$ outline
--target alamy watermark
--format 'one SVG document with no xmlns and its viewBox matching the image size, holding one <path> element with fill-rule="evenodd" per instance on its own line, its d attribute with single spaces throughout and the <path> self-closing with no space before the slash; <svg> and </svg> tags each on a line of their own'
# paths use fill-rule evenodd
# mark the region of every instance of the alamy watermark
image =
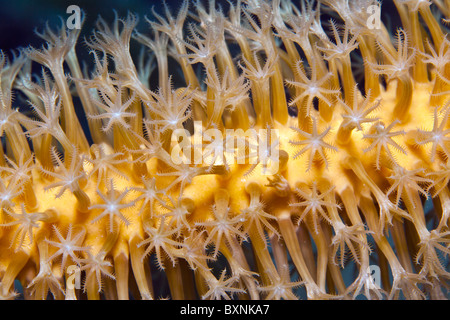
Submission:
<svg viewBox="0 0 450 320">
<path fill-rule="evenodd" d="M 381 287 L 381 270 L 379 266 L 375 265 L 370 265 L 367 270 L 368 276 L 372 283 L 376 285 L 377 287 Z"/>
<path fill-rule="evenodd" d="M 67 18 L 66 23 L 67 28 L 71 30 L 76 29 L 81 29 L 81 10 L 79 6 L 75 5 L 71 5 L 67 7 L 66 12 L 68 14 L 72 14 Z"/>
<path fill-rule="evenodd" d="M 172 140 L 174 146 L 171 152 L 171 159 L 175 165 L 184 164 L 205 164 L 211 166 L 227 166 L 231 163 L 257 165 L 261 165 L 263 175 L 273 175 L 279 172 L 279 134 L 277 129 L 258 129 L 251 128 L 245 131 L 242 129 L 226 129 L 222 131 L 216 128 L 211 128 L 204 130 L 201 121 L 194 121 L 194 133 L 193 137 L 187 129 L 177 129 L 172 132 Z"/>
<path fill-rule="evenodd" d="M 367 28 L 371 30 L 375 29 L 377 30 L 381 29 L 381 4 L 376 4 L 378 5 L 371 5 L 367 7 L 366 12 L 369 16 L 367 19 L 366 24 Z"/>
<path fill-rule="evenodd" d="M 69 265 L 66 270 L 66 274 L 68 275 L 66 279 L 66 289 L 72 290 L 77 289 L 81 289 L 81 271 L 79 266 L 77 265 Z"/>
</svg>

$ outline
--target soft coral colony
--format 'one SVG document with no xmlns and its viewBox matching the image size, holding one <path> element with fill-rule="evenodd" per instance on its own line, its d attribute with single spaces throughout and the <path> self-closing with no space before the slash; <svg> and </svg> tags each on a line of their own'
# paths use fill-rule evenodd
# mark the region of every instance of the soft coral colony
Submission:
<svg viewBox="0 0 450 320">
<path fill-rule="evenodd" d="M 46 28 L 39 36 L 45 40 L 43 48 L 25 48 L 11 60 L 0 54 L 0 131 L 2 142 L 0 161 L 0 298 L 16 298 L 15 284 L 21 282 L 24 298 L 89 299 L 161 299 L 160 289 L 152 282 L 156 266 L 165 273 L 172 299 L 204 298 L 297 299 L 300 287 L 310 299 L 378 298 L 437 299 L 447 296 L 450 198 L 449 182 L 450 46 L 445 25 L 450 16 L 450 0 L 394 0 L 402 26 L 392 32 L 372 15 L 381 4 L 371 0 L 302 1 L 294 5 L 288 0 L 237 1 L 224 12 L 211 0 L 208 5 L 183 3 L 175 15 L 167 6 L 164 14 L 154 12 L 154 20 L 147 19 L 150 32 L 137 32 L 137 18 L 132 14 L 109 23 L 100 18 L 87 43 L 95 68 L 83 71 L 75 50 L 80 30 Z M 176 162 L 172 156 L 179 143 L 172 135 L 179 129 L 199 127 L 189 138 L 209 161 Z M 268 163 L 251 147 L 265 139 L 268 154 L 277 149 L 276 170 L 267 174 Z M 13 99 L 13 93 L 25 98 L 34 115 L 27 114 Z M 69 285 L 74 265 L 82 277 L 81 288 Z M 207 128 L 223 134 L 223 141 L 215 146 Z M 144 49 L 136 59 L 129 48 L 138 42 Z M 245 134 L 252 129 L 266 129 L 264 138 Z M 211 267 L 220 256 L 226 261 L 221 271 Z M 185 160 L 194 156 L 185 148 L 177 151 Z M 349 279 L 342 271 L 350 264 L 355 268 Z M 217 150 L 227 150 L 228 157 L 217 156 Z M 380 281 L 370 273 L 377 265 Z M 235 129 L 233 137 L 226 136 L 227 129 Z M 149 85 L 153 74 L 158 85 Z M 236 153 L 237 144 L 245 148 Z"/>
</svg>

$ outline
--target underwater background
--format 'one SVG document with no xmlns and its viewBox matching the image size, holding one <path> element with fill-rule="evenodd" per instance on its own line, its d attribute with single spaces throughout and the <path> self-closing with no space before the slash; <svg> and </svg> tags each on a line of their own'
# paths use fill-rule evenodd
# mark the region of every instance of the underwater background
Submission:
<svg viewBox="0 0 450 320">
<path fill-rule="evenodd" d="M 70 16 L 66 11 L 67 7 L 71 5 L 78 5 L 85 14 L 85 20 L 80 37 L 89 36 L 99 15 L 107 21 L 112 21 L 115 10 L 119 16 L 125 17 L 128 11 L 137 14 L 140 20 L 137 26 L 138 30 L 148 29 L 148 25 L 145 21 L 144 17 L 152 18 L 152 6 L 158 14 L 163 12 L 163 0 L 54 0 L 39 0 L 35 1 L 31 0 L 0 0 L 0 49 L 6 52 L 21 47 L 26 47 L 30 45 L 37 47 L 42 46 L 42 40 L 34 34 L 34 29 L 41 30 L 47 22 L 51 25 L 56 24 L 60 24 L 60 18 L 66 18 Z M 392 0 L 387 0 L 382 2 L 382 19 L 388 28 L 395 29 L 399 23 L 399 19 Z M 180 0 L 166 0 L 165 2 L 174 12 L 178 12 L 179 7 L 183 1 Z M 215 0 L 216 5 L 222 7 L 226 13 L 229 1 L 224 0 Z M 300 1 L 292 1 L 296 4 Z"/>
<path fill-rule="evenodd" d="M 163 0 L 124 0 L 98 1 L 86 0 L 82 1 L 76 0 L 40 0 L 36 1 L 28 0 L 0 0 L 0 48 L 5 51 L 16 48 L 21 46 L 25 47 L 29 45 L 40 47 L 42 43 L 41 39 L 35 36 L 33 31 L 36 29 L 41 30 L 47 21 L 52 25 L 60 23 L 60 17 L 65 18 L 71 16 L 65 12 L 69 5 L 78 5 L 85 14 L 85 21 L 81 37 L 89 35 L 99 15 L 100 15 L 107 21 L 113 21 L 115 10 L 119 16 L 126 16 L 127 12 L 133 12 L 139 16 L 139 21 L 138 28 L 148 28 L 143 16 L 148 16 L 151 20 L 151 8 L 154 7 L 157 12 L 162 12 L 163 4 Z M 176 12 L 182 1 L 178 0 L 166 0 L 167 5 Z M 227 1 L 216 1 L 221 6 L 227 5 Z"/>
</svg>

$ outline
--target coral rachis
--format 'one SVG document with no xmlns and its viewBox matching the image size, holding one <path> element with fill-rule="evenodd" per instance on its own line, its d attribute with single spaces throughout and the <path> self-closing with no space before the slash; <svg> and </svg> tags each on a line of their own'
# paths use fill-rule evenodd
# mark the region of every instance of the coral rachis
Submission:
<svg viewBox="0 0 450 320">
<path fill-rule="evenodd" d="M 450 275 L 443 258 L 448 257 L 450 204 L 448 153 L 449 148 L 450 47 L 440 18 L 450 18 L 449 1 L 394 1 L 403 25 L 393 42 L 382 21 L 377 29 L 368 26 L 369 14 L 360 8 L 379 7 L 378 1 L 301 1 L 298 8 L 288 0 L 244 1 L 231 6 L 227 17 L 211 0 L 207 9 L 198 1 L 193 11 L 186 0 L 175 17 L 167 7 L 165 18 L 155 12 L 157 21 L 149 21 L 152 34 L 133 33 L 138 20 L 134 14 L 115 20 L 111 26 L 101 18 L 89 42 L 96 68 L 90 76 L 82 74 L 75 48 L 80 30 L 46 30 L 39 35 L 48 43 L 41 49 L 30 48 L 10 62 L 0 53 L 0 133 L 4 144 L 0 150 L 0 297 L 11 298 L 14 279 L 20 280 L 28 297 L 45 298 L 50 291 L 55 298 L 74 298 L 83 294 L 67 287 L 67 264 L 77 264 L 85 277 L 84 291 L 90 299 L 100 298 L 100 291 L 108 298 L 128 299 L 131 288 L 135 298 L 159 298 L 158 288 L 153 288 L 150 259 L 155 258 L 158 267 L 166 273 L 172 299 L 241 297 L 277 299 L 296 299 L 297 287 L 304 286 L 308 298 L 382 297 L 441 298 Z M 158 85 L 150 85 L 150 70 L 145 55 L 137 62 L 131 54 L 131 42 L 135 39 L 156 54 Z M 79 96 L 93 142 L 90 146 L 76 113 L 72 92 Z M 13 109 L 12 93 L 16 91 L 30 102 L 35 118 Z M 357 272 L 346 287 L 341 271 L 352 257 Z M 364 83 L 357 83 L 352 66 L 356 54 L 363 62 Z M 383 271 L 380 283 L 375 283 L 368 273 L 373 258 Z M 32 61 L 42 66 L 41 81 L 32 82 L 29 66 Z M 171 64 L 175 64 L 183 74 L 182 84 L 173 80 Z M 228 263 L 219 270 L 213 270 L 220 253 Z M 324 12 L 334 18 L 329 29 L 320 14 Z M 434 210 L 426 214 L 425 199 L 432 199 Z M 238 43 L 239 55 L 229 49 L 232 42 Z M 296 275 L 290 274 L 289 264 L 293 265 Z M 254 151 L 265 144 L 264 152 Z"/>
</svg>

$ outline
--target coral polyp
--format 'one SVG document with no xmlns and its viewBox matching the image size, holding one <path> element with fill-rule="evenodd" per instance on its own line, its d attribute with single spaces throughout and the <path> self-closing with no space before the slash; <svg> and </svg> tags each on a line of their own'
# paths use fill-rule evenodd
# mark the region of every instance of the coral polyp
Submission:
<svg viewBox="0 0 450 320">
<path fill-rule="evenodd" d="M 108 22 L 100 18 L 86 43 L 93 67 L 81 69 L 79 29 L 47 27 L 37 34 L 46 42 L 41 48 L 20 49 L 12 60 L 0 51 L 0 211 L 0 297 L 35 299 L 155 299 L 169 297 L 173 299 L 439 299 L 448 297 L 449 264 L 450 170 L 450 45 L 446 25 L 450 18 L 450 1 L 393 0 L 401 23 L 395 31 L 386 27 L 381 4 L 374 0 L 323 0 L 319 1 L 247 0 L 229 4 L 224 11 L 212 0 L 207 4 L 184 1 L 175 14 L 167 5 L 163 14 L 153 11 L 153 19 L 147 18 L 148 31 L 138 30 L 136 14 Z M 169 291 L 162 291 L 160 281 L 168 283 Z M 137 56 L 133 50 L 138 44 L 143 48 Z"/>
</svg>

